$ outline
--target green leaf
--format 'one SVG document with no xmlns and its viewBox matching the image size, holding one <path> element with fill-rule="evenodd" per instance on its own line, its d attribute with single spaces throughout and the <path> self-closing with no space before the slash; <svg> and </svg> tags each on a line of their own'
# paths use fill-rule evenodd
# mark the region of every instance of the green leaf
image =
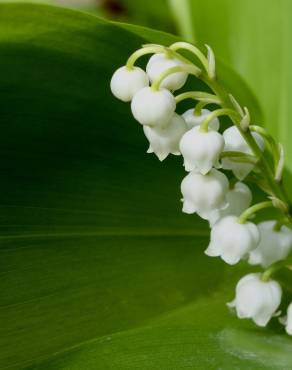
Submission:
<svg viewBox="0 0 292 370">
<path fill-rule="evenodd" d="M 121 15 L 122 18 L 133 23 L 157 29 L 163 31 L 173 32 L 175 28 L 172 17 L 172 13 L 168 6 L 168 0 L 144 1 L 146 0 L 119 0 L 120 5 L 124 7 L 124 11 Z"/>
<path fill-rule="evenodd" d="M 244 369 L 280 369 L 292 367 L 290 342 L 275 325 L 267 331 L 260 330 L 248 321 L 238 321 L 224 306 L 232 297 L 235 284 L 245 267 L 227 268 L 217 259 L 207 258 L 203 253 L 207 243 L 209 231 L 206 223 L 181 213 L 179 184 L 184 175 L 180 158 L 172 157 L 162 163 L 146 153 L 147 144 L 140 126 L 131 118 L 129 105 L 114 100 L 109 90 L 109 81 L 114 70 L 125 62 L 127 56 L 145 42 L 169 43 L 175 40 L 174 36 L 138 27 L 109 23 L 87 14 L 47 6 L 9 4 L 0 6 L 0 126 L 1 169 L 0 302 L 0 369 L 160 369 L 205 368 Z M 221 78 L 242 103 L 257 108 L 256 103 L 244 84 L 232 71 L 221 65 Z"/>
<path fill-rule="evenodd" d="M 204 1 L 198 0 L 185 0 L 185 6 L 186 12 L 180 11 L 185 15 L 180 17 L 180 13 L 174 14 L 183 31 L 182 24 L 193 23 L 191 31 L 182 33 L 185 37 L 189 37 L 189 33 L 193 33 L 196 41 L 209 44 L 215 50 L 215 55 L 219 56 L 239 73 L 252 89 L 259 101 L 264 114 L 263 122 L 270 132 L 278 138 L 284 146 L 287 157 L 286 163 L 291 172 L 292 166 L 292 148 L 290 144 L 292 136 L 292 129 L 290 115 L 290 102 L 292 98 L 292 74 L 291 70 L 292 56 L 292 49 L 289 42 L 292 36 L 292 24 L 291 20 L 292 8 L 292 2 L 284 0 L 275 1 L 271 0 L 208 0 Z M 180 5 L 180 0 L 171 0 Z"/>
<path fill-rule="evenodd" d="M 172 12 L 173 16 L 174 19 L 178 27 L 179 34 L 182 35 L 185 40 L 193 43 L 196 41 L 195 37 L 194 28 L 191 15 L 191 11 L 190 4 L 189 0 L 168 0 L 169 6 Z"/>
</svg>

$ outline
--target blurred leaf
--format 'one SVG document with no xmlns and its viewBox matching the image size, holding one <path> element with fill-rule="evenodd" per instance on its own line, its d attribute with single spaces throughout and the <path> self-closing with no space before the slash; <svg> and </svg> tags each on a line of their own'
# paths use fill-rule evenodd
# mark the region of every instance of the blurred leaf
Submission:
<svg viewBox="0 0 292 370">
<path fill-rule="evenodd" d="M 157 0 L 153 1 L 137 0 L 117 0 L 125 9 L 123 17 L 120 19 L 122 20 L 131 22 L 141 26 L 145 26 L 157 29 L 163 31 L 174 32 L 175 26 L 173 21 L 172 14 L 168 6 L 168 0 Z"/>
<path fill-rule="evenodd" d="M 287 0 L 234 0 L 186 0 L 189 19 L 184 16 L 179 18 L 180 13 L 176 13 L 179 24 L 192 22 L 196 41 L 209 44 L 214 48 L 216 54 L 235 69 L 245 79 L 256 95 L 261 105 L 264 115 L 264 123 L 269 129 L 284 145 L 288 157 L 287 166 L 292 170 L 292 148 L 290 144 L 292 135 L 292 127 L 290 123 L 290 102 L 292 98 L 292 49 L 290 41 L 292 37 L 292 2 Z M 184 36 L 188 37 L 190 33 L 184 32 Z"/>
<path fill-rule="evenodd" d="M 179 34 L 187 41 L 195 43 L 196 42 L 195 33 L 195 28 L 192 19 L 191 4 L 189 0 L 168 0 L 169 5 L 173 15 L 173 17 L 178 27 Z"/>
<path fill-rule="evenodd" d="M 245 267 L 227 268 L 219 260 L 205 257 L 203 251 L 208 241 L 208 226 L 197 218 L 181 214 L 179 185 L 183 174 L 180 158 L 172 157 L 162 163 L 146 153 L 147 144 L 140 126 L 131 118 L 129 106 L 115 100 L 110 94 L 109 83 L 113 70 L 124 63 L 128 55 L 145 42 L 169 43 L 176 39 L 170 35 L 145 29 L 134 26 L 112 24 L 86 14 L 54 7 L 10 4 L 0 6 L 0 94 L 1 200 L 0 361 L 0 369 L 126 369 L 248 369 L 282 369 L 291 367 L 290 339 L 277 334 L 277 326 L 263 332 L 248 321 L 241 322 L 228 312 L 224 303 L 232 298 L 235 284 Z M 253 97 L 242 82 L 232 71 L 221 65 L 221 77 L 244 104 L 257 108 Z"/>
</svg>

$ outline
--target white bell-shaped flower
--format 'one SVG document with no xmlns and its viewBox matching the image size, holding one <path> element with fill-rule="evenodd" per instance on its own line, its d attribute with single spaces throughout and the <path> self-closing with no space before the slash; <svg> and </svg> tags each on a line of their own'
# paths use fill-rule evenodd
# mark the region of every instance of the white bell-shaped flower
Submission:
<svg viewBox="0 0 292 370">
<path fill-rule="evenodd" d="M 164 72 L 169 69 L 173 67 L 184 65 L 184 63 L 176 58 L 172 58 L 163 53 L 159 53 L 154 55 L 150 58 L 146 67 L 146 71 L 149 77 L 151 82 L 158 78 Z M 178 89 L 182 87 L 185 83 L 187 79 L 188 74 L 184 72 L 178 72 L 172 74 L 168 76 L 162 81 L 161 86 L 162 87 L 173 91 Z"/>
<path fill-rule="evenodd" d="M 232 151 L 241 152 L 247 154 L 252 154 L 252 151 L 242 136 L 240 132 L 236 126 L 232 126 L 224 131 L 223 136 L 225 143 L 224 151 Z M 232 160 L 232 158 L 222 158 L 222 168 L 232 170 L 235 176 L 240 180 L 242 180 L 251 172 L 255 165 L 248 163 L 240 163 Z M 264 142 L 261 136 L 255 132 L 251 132 L 254 138 L 262 151 L 264 148 Z"/>
<path fill-rule="evenodd" d="M 208 132 L 201 131 L 200 126 L 198 126 L 191 129 L 185 133 L 181 139 L 180 144 L 180 150 L 184 158 L 184 166 L 186 171 L 193 171 L 195 170 L 200 172 L 204 175 L 209 172 L 212 167 L 220 168 L 219 159 L 220 155 L 224 147 L 224 141 L 222 135 L 216 131 L 212 130 L 206 131 Z"/>
<path fill-rule="evenodd" d="M 285 329 L 287 333 L 287 334 L 292 335 L 292 303 L 290 303 L 287 309 L 287 315 L 286 317 L 282 317 L 279 319 L 281 323 L 285 325 Z"/>
<path fill-rule="evenodd" d="M 165 128 L 143 126 L 144 132 L 150 144 L 149 148 L 147 152 L 156 154 L 160 161 L 164 160 L 170 153 L 176 155 L 180 155 L 179 148 L 179 142 L 182 136 L 187 130 L 187 126 L 183 118 L 179 115 L 175 113 L 169 123 Z"/>
<path fill-rule="evenodd" d="M 228 215 L 240 216 L 243 211 L 247 209 L 250 205 L 252 201 L 252 193 L 248 186 L 241 182 L 236 182 L 229 190 L 226 196 L 228 205 L 225 209 L 221 210 L 216 210 L 211 213 L 209 220 L 211 227 L 220 219 Z"/>
<path fill-rule="evenodd" d="M 221 209 L 227 206 L 226 195 L 228 188 L 228 179 L 224 174 L 215 169 L 211 169 L 211 171 L 206 175 L 192 171 L 183 180 L 181 184 L 181 190 L 183 197 L 183 212 L 190 214 L 196 213 L 204 219 L 208 219 L 211 212 L 215 209 Z"/>
<path fill-rule="evenodd" d="M 277 221 L 266 221 L 258 224 L 259 229 L 261 238 L 260 242 L 256 249 L 250 252 L 248 262 L 252 265 L 260 265 L 264 267 L 267 267 L 273 263 L 285 259 L 288 255 L 292 246 L 292 232 L 287 226 L 282 226 L 280 230 L 275 230 L 274 228 Z"/>
<path fill-rule="evenodd" d="M 237 216 L 226 216 L 217 222 L 216 222 L 211 231 L 210 242 L 208 247 L 205 251 L 205 254 L 212 257 L 216 257 L 220 256 L 226 263 L 233 265 L 237 263 L 248 254 L 247 253 L 256 248 L 260 239 L 259 231 L 256 225 L 250 222 L 240 223 Z"/>
<path fill-rule="evenodd" d="M 200 115 L 195 115 L 194 113 L 195 109 L 189 109 L 182 115 L 185 120 L 187 124 L 189 129 L 194 128 L 192 127 L 200 126 L 202 123 L 212 112 L 207 109 L 202 109 Z M 213 130 L 218 131 L 220 125 L 219 120 L 216 116 L 209 124 L 209 128 Z"/>
<path fill-rule="evenodd" d="M 137 121 L 143 125 L 146 125 L 156 127 L 165 127 L 173 116 L 176 106 L 175 97 L 166 89 L 162 88 L 156 91 L 152 90 L 151 87 L 145 87 L 137 92 L 134 96 L 131 105 L 133 115 Z"/>
<path fill-rule="evenodd" d="M 113 95 L 119 99 L 125 102 L 131 101 L 135 93 L 145 87 L 149 85 L 149 79 L 145 71 L 138 67 L 133 67 L 133 69 L 128 69 L 125 65 L 116 70 L 112 77 L 110 85 Z"/>
<path fill-rule="evenodd" d="M 267 325 L 273 315 L 274 316 L 281 302 L 282 290 L 280 285 L 276 281 L 270 280 L 266 282 L 262 281 L 260 273 L 251 273 L 240 279 L 236 287 L 236 295 L 234 300 L 228 304 L 228 307 L 235 308 L 238 318 L 251 318 L 257 325 L 262 327 Z"/>
</svg>

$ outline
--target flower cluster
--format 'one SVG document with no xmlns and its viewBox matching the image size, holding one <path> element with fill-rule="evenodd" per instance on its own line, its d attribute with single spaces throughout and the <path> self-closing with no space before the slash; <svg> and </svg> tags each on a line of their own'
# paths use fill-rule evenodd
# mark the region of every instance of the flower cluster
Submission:
<svg viewBox="0 0 292 370">
<path fill-rule="evenodd" d="M 251 265 L 259 265 L 264 268 L 264 272 L 248 274 L 239 281 L 236 287 L 236 298 L 228 305 L 235 310 L 239 318 L 251 318 L 258 326 L 265 326 L 277 312 L 281 302 L 282 290 L 280 284 L 271 278 L 277 269 L 287 266 L 292 243 L 291 221 L 289 207 L 281 181 L 283 166 L 283 150 L 262 127 L 250 124 L 250 116 L 247 108 L 243 109 L 233 96 L 228 94 L 216 79 L 214 54 L 209 46 L 207 57 L 193 45 L 181 41 L 168 47 L 157 45 L 146 45 L 132 54 L 125 65 L 117 70 L 112 77 L 111 84 L 112 93 L 119 99 L 125 102 L 131 102 L 132 115 L 143 127 L 144 133 L 149 142 L 148 153 L 154 153 L 162 162 L 169 154 L 182 155 L 184 168 L 187 173 L 181 184 L 182 200 L 183 204 L 182 211 L 188 214 L 196 214 L 210 223 L 210 242 L 204 254 L 213 257 L 219 257 L 229 265 L 233 265 L 244 259 Z M 174 95 L 176 91 L 183 87 L 190 75 L 194 76 L 204 82 L 213 93 L 202 91 L 189 91 Z M 282 215 L 281 219 L 265 221 L 257 224 L 249 220 L 259 211 L 268 207 L 275 207 Z M 264 201 L 251 206 L 252 192 L 246 182 L 255 181 L 266 194 Z M 196 105 L 182 114 L 176 112 L 177 104 L 186 99 L 196 100 Z M 134 65 L 138 59 L 146 54 L 153 54 L 146 65 L 146 71 Z M 287 333 L 292 334 L 292 302 L 285 321 Z M 224 129 L 220 128 L 219 116 L 227 116 L 232 125 Z M 200 68 L 193 62 L 194 57 L 202 63 Z M 180 49 L 189 53 L 189 57 L 181 56 Z M 211 104 L 220 108 L 210 110 L 205 107 Z"/>
</svg>

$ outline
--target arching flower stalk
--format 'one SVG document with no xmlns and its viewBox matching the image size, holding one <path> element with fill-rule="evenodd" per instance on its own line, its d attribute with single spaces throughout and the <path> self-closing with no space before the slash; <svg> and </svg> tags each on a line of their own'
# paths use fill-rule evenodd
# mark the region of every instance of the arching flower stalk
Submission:
<svg viewBox="0 0 292 370">
<path fill-rule="evenodd" d="M 181 188 L 183 199 L 183 212 L 190 214 L 195 213 L 209 222 L 211 229 L 210 243 L 205 252 L 209 256 L 222 258 L 227 264 L 234 265 L 243 259 L 252 265 L 260 265 L 264 271 L 244 276 L 237 284 L 235 300 L 228 305 L 233 308 L 239 318 L 251 318 L 258 326 L 265 326 L 276 313 L 281 301 L 282 293 L 281 286 L 274 279 L 274 274 L 280 269 L 291 266 L 290 252 L 292 248 L 292 218 L 290 212 L 290 205 L 283 187 L 282 177 L 284 165 L 284 150 L 267 132 L 264 128 L 252 123 L 252 118 L 247 107 L 243 107 L 216 79 L 216 67 L 214 54 L 211 48 L 207 46 L 207 57 L 195 46 L 185 42 L 177 42 L 168 47 L 154 44 L 145 45 L 130 56 L 125 66 L 119 68 L 114 74 L 111 81 L 111 88 L 114 95 L 124 102 L 130 102 L 133 115 L 142 126 L 150 145 L 147 152 L 155 154 L 160 160 L 164 160 L 169 154 L 182 155 L 184 168 L 188 173 L 182 181 Z M 189 78 L 200 79 L 206 86 L 208 91 L 183 91 L 175 97 L 174 92 L 183 87 Z M 242 181 L 249 182 L 253 177 L 257 178 L 257 183 L 263 191 L 263 201 L 251 206 L 252 198 L 252 190 Z M 257 224 L 249 220 L 257 213 L 267 208 L 273 208 L 275 216 L 270 220 Z M 196 103 L 181 115 L 175 112 L 180 102 L 187 99 Z M 287 311 L 287 319 L 281 321 L 286 325 L 286 332 L 292 335 L 292 303 Z M 136 64 L 141 56 L 151 55 L 146 67 L 146 72 Z M 220 131 L 220 120 L 221 116 L 227 116 L 231 126 Z M 211 104 L 218 107 L 212 110 L 205 108 Z M 199 65 L 192 61 L 198 59 Z"/>
</svg>

